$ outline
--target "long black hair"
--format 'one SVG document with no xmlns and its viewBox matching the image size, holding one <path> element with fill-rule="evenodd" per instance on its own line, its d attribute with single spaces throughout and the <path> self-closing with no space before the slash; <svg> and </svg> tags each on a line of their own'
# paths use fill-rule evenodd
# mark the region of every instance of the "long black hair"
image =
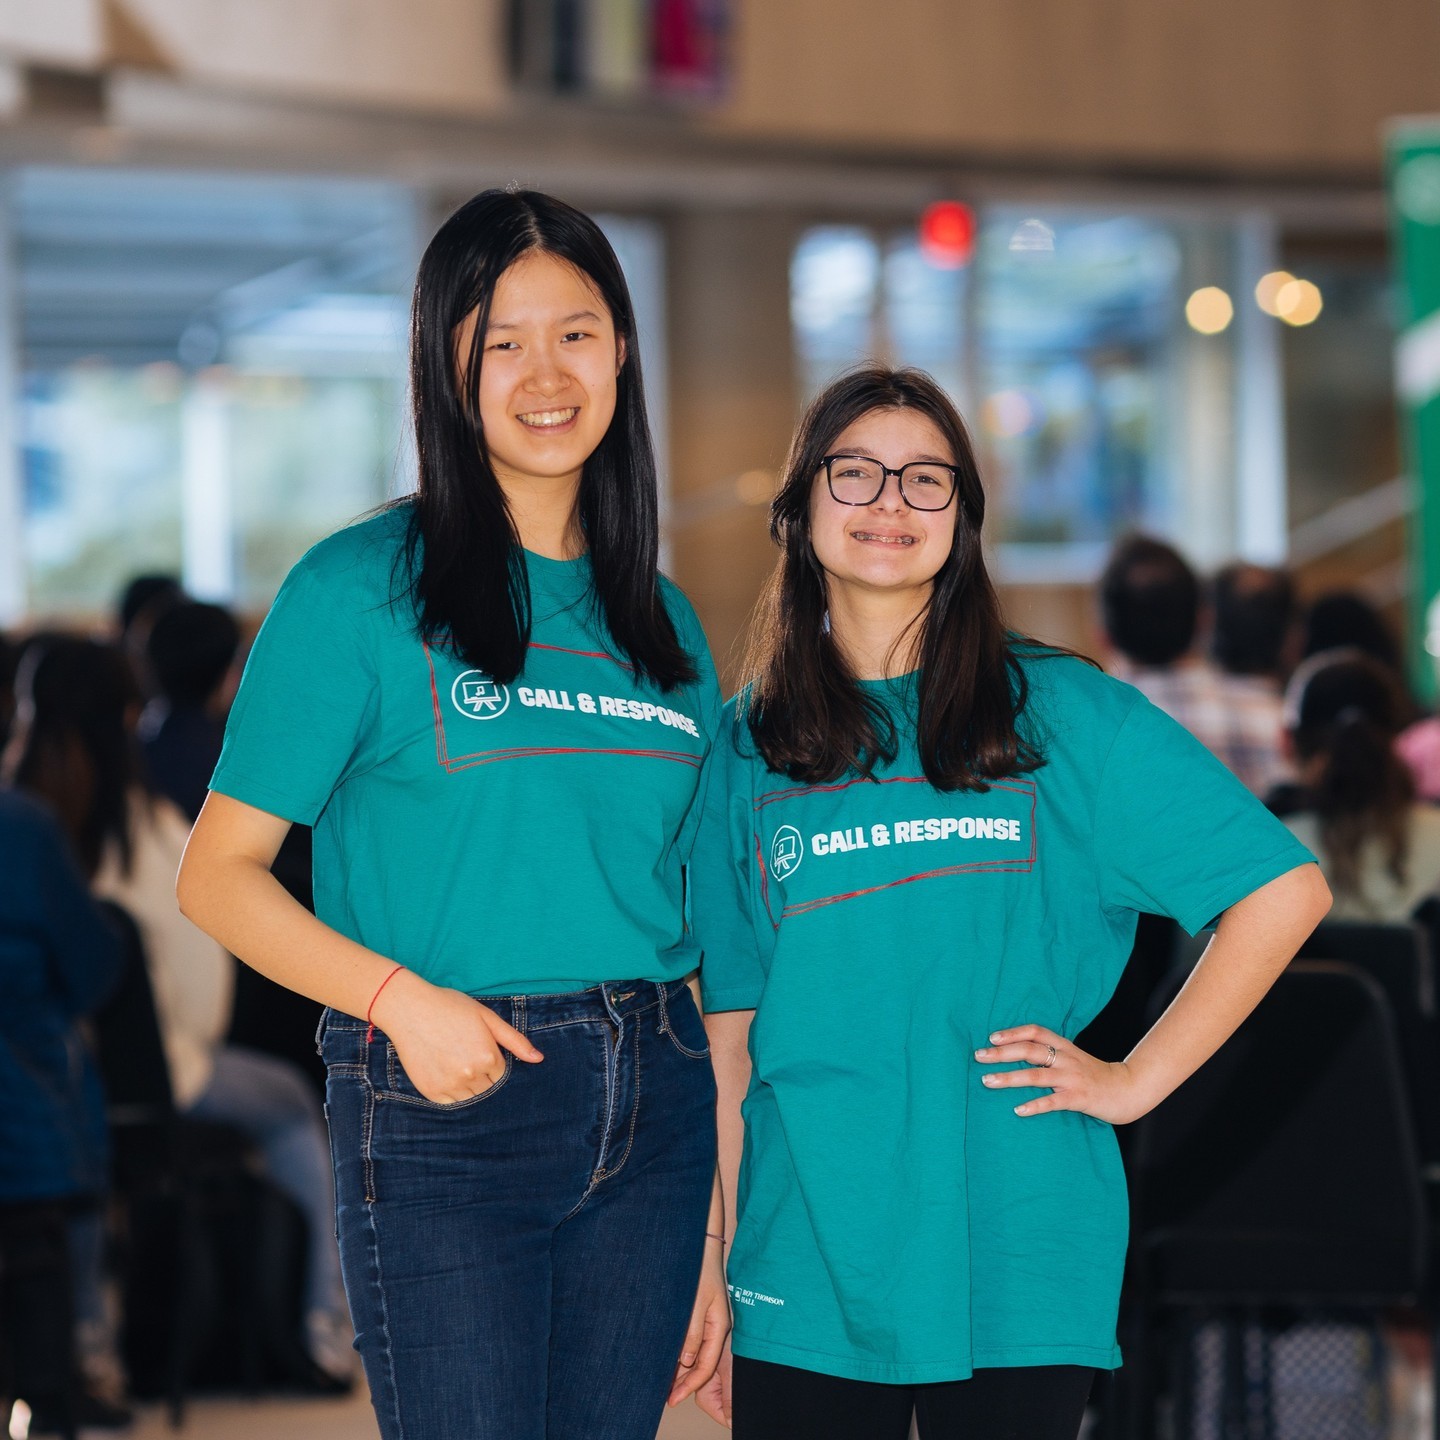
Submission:
<svg viewBox="0 0 1440 1440">
<path fill-rule="evenodd" d="M 1409 771 L 1392 746 L 1408 719 L 1405 695 L 1394 675 L 1380 662 L 1356 648 L 1320 652 L 1303 662 L 1292 678 L 1286 694 L 1286 724 L 1301 762 L 1319 762 L 1307 792 L 1317 818 L 1331 882 L 1338 893 L 1357 895 L 1361 887 L 1361 849 L 1373 837 L 1383 846 L 1388 870 L 1397 883 L 1405 882 L 1410 843 L 1410 817 L 1416 791 Z"/>
<path fill-rule="evenodd" d="M 656 467 L 644 400 L 635 319 L 628 288 L 615 253 L 594 221 L 569 205 L 536 191 L 491 189 L 471 198 L 440 227 L 420 262 L 411 318 L 411 383 L 419 478 L 405 554 L 405 577 L 425 640 L 444 646 L 501 682 L 513 681 L 523 667 L 531 629 L 530 595 L 524 553 L 489 456 L 479 416 L 480 372 L 490 309 L 499 277 L 521 257 L 542 252 L 570 264 L 592 285 L 610 312 L 625 358 L 618 377 L 615 414 L 601 442 L 584 465 L 577 501 L 577 519 L 588 546 L 597 606 L 615 646 L 637 671 L 667 690 L 695 678 L 695 666 L 681 645 L 660 594 L 658 576 L 658 511 Z M 471 311 L 476 318 L 470 349 L 458 376 L 453 335 Z"/>
<path fill-rule="evenodd" d="M 826 783 L 854 770 L 866 776 L 896 755 L 897 739 L 884 706 L 862 688 L 827 626 L 827 582 L 810 537 L 810 502 L 823 457 L 846 427 L 876 410 L 911 410 L 933 422 L 949 446 L 957 469 L 956 525 L 950 551 L 936 577 L 913 644 L 919 668 L 917 746 L 925 776 L 940 790 L 985 790 L 989 781 L 1039 768 L 1044 759 L 1017 731 L 1016 722 L 1026 703 L 1028 684 L 1015 652 L 1023 644 L 1051 650 L 1007 633 L 980 546 L 986 500 L 966 426 L 949 398 L 922 370 L 870 366 L 842 376 L 819 395 L 803 417 L 787 457 L 781 487 L 771 506 L 770 532 L 782 552 L 754 620 L 745 671 L 750 684 L 747 723 L 769 767 L 806 783 Z"/>
<path fill-rule="evenodd" d="M 61 820 L 88 875 L 94 876 L 112 845 L 123 874 L 129 874 L 132 856 L 132 801 L 142 790 L 142 774 L 128 722 L 131 710 L 138 709 L 139 691 L 124 655 L 115 646 L 73 636 L 50 634 L 35 638 L 24 650 L 16 679 L 17 723 L 12 751 L 7 757 L 10 783 L 43 799 Z"/>
</svg>

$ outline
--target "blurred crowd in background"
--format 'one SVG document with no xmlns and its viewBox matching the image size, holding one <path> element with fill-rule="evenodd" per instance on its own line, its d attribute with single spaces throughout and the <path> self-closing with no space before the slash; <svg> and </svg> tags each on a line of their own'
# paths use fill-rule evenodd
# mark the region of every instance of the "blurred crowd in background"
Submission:
<svg viewBox="0 0 1440 1440">
<path fill-rule="evenodd" d="M 250 1368 L 230 1378 L 334 1395 L 349 1390 L 355 1374 L 335 1246 L 328 1148 L 322 1115 L 323 1074 L 312 1056 L 316 1008 L 246 971 L 176 910 L 173 885 L 189 829 L 204 800 L 242 663 L 240 626 L 225 608 L 191 600 L 172 576 L 139 576 L 122 594 L 110 635 L 44 631 L 0 645 L 0 733 L 4 733 L 0 818 L 5 863 L 0 870 L 0 1070 L 12 1102 L 0 1130 L 0 1250 L 7 1279 L 3 1331 L 16 1393 L 28 1403 L 34 1435 L 58 1429 L 62 1400 L 86 1426 L 124 1426 L 127 1390 L 168 1394 L 216 1364 Z M 252 1296 L 241 1327 L 221 1334 L 216 1322 L 236 1293 L 235 1279 L 211 1273 L 222 1222 L 239 1220 L 224 1238 L 243 1252 L 240 1290 Z M 309 904 L 309 831 L 296 830 L 275 867 L 297 898 Z M 270 1210 L 257 1203 L 256 1186 L 272 1190 Z M 167 1240 L 177 1229 L 190 1232 L 177 1251 Z"/>
<path fill-rule="evenodd" d="M 131 1394 L 168 1396 L 176 1408 L 196 1379 L 340 1394 L 355 1381 L 334 1247 L 321 1079 L 309 1041 L 319 1009 L 245 970 L 176 911 L 172 885 L 190 825 L 203 803 L 244 659 L 241 624 L 224 607 L 191 599 L 173 575 L 138 576 L 121 594 L 108 634 L 47 630 L 0 642 L 0 948 L 0 1075 L 9 1099 L 0 1127 L 0 1246 L 11 1296 L 0 1329 L 13 1389 L 30 1408 L 30 1434 L 55 1433 L 63 1395 L 88 1425 L 124 1427 Z M 1399 923 L 1423 913 L 1440 890 L 1440 725 L 1409 692 L 1397 640 L 1381 612 L 1356 592 L 1332 591 L 1302 605 L 1285 570 L 1239 562 L 1202 577 L 1171 544 L 1134 534 L 1114 546 L 1096 589 L 1097 653 L 1119 674 L 1184 725 L 1315 849 L 1336 896 L 1336 918 Z M 296 826 L 276 866 L 292 894 L 309 903 L 308 830 Z M 1097 1050 L 1135 1038 L 1140 1022 L 1123 990 L 1094 1031 Z M 1158 977 L 1141 973 L 1130 983 L 1136 997 Z"/>
</svg>

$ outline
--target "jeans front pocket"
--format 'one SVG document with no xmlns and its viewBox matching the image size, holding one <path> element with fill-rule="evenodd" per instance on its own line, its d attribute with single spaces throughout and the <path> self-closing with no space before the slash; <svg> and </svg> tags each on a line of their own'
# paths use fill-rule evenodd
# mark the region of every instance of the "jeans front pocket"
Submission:
<svg viewBox="0 0 1440 1440">
<path fill-rule="evenodd" d="M 329 1072 L 354 1075 L 365 1073 L 367 1062 L 366 1029 L 351 1018 L 328 1009 L 323 1014 L 316 1035 L 317 1052 Z"/>
<path fill-rule="evenodd" d="M 669 1037 L 673 1045 L 682 1055 L 692 1059 L 707 1059 L 710 1053 L 707 1036 L 690 988 L 686 983 L 675 993 L 667 997 L 665 985 L 661 987 L 660 1014 L 660 1027 Z"/>
<path fill-rule="evenodd" d="M 471 1108 L 495 1095 L 510 1079 L 514 1060 L 509 1051 L 502 1050 L 503 1070 L 499 1077 L 486 1089 L 458 1101 L 450 1102 L 433 1101 L 421 1094 L 410 1079 L 391 1042 L 387 1039 L 385 1043 L 384 1080 L 379 1089 L 380 1098 L 441 1112 L 456 1111 Z"/>
</svg>

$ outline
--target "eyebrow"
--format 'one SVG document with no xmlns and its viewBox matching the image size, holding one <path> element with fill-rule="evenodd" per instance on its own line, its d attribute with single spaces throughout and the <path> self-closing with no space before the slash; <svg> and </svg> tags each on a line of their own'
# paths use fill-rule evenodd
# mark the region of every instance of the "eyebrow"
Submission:
<svg viewBox="0 0 1440 1440">
<path fill-rule="evenodd" d="M 590 320 L 600 324 L 601 318 L 595 311 L 585 310 L 562 317 L 557 323 L 564 326 L 580 320 Z M 487 327 L 487 333 L 495 331 L 513 331 L 523 328 L 519 322 L 490 322 Z"/>
<path fill-rule="evenodd" d="M 958 467 L 954 461 L 944 460 L 937 456 L 926 453 L 915 456 L 911 459 L 902 463 L 902 465 L 917 464 L 934 464 L 954 469 Z M 844 450 L 835 452 L 837 454 L 874 459 L 879 457 L 866 455 L 858 450 Z"/>
</svg>

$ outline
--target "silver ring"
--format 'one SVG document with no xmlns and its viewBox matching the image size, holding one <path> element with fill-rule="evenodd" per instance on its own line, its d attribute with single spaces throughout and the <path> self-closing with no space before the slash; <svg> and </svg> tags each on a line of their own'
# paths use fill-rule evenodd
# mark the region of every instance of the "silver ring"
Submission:
<svg viewBox="0 0 1440 1440">
<path fill-rule="evenodd" d="M 1048 1058 L 1041 1064 L 1040 1068 L 1051 1068 L 1057 1059 L 1057 1048 L 1053 1045 L 1047 1045 L 1048 1054 Z"/>
</svg>

